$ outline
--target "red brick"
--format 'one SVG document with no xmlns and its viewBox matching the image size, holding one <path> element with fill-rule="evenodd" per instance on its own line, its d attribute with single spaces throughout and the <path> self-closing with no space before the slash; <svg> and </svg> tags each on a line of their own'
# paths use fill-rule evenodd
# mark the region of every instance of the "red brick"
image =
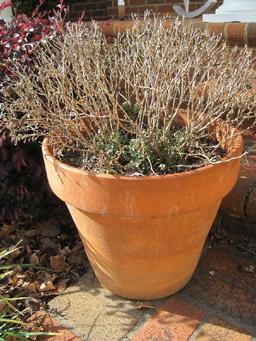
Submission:
<svg viewBox="0 0 256 341">
<path fill-rule="evenodd" d="M 244 289 L 248 289 L 256 292 L 256 273 L 249 273 L 239 270 L 242 268 L 250 266 L 253 262 L 245 258 L 239 257 L 231 254 L 221 249 L 214 249 L 200 265 L 200 269 L 207 272 L 214 271 L 216 277 L 222 280 L 230 282 L 239 287 Z"/>
<path fill-rule="evenodd" d="M 248 218 L 250 221 L 255 223 L 256 221 L 256 182 L 253 189 L 250 193 L 248 197 L 247 205 L 246 206 L 246 214 Z M 255 173 L 256 171 L 256 166 L 255 168 Z"/>
<path fill-rule="evenodd" d="M 50 336 L 45 336 L 40 340 L 61 341 L 81 341 L 81 339 L 76 336 L 64 327 L 60 325 L 60 323 L 45 312 L 44 311 L 40 311 L 36 313 L 29 319 L 29 323 L 30 322 L 43 328 L 43 331 L 51 333 L 57 333 L 60 335 Z"/>
<path fill-rule="evenodd" d="M 212 34 L 219 35 L 223 37 L 224 37 L 224 28 L 225 24 L 223 23 L 208 23 L 207 26 L 208 31 Z"/>
<path fill-rule="evenodd" d="M 193 306 L 181 300 L 175 299 L 170 299 L 167 304 L 160 308 L 160 309 L 144 326 L 139 332 L 132 340 L 133 341 L 187 341 L 196 329 L 204 316 L 204 312 Z"/>
<path fill-rule="evenodd" d="M 137 8 L 137 11 L 135 6 L 134 8 L 133 6 L 133 11 L 135 12 L 136 10 L 137 14 L 139 12 L 140 14 L 144 14 L 146 10 L 147 11 L 157 12 L 155 11 L 157 11 L 157 7 L 152 5 L 149 6 L 149 5 L 146 7 L 141 7 Z"/>
<path fill-rule="evenodd" d="M 164 3 L 164 0 L 147 0 L 148 2 L 148 4 L 156 4 L 156 5 Z"/>
<path fill-rule="evenodd" d="M 241 169 L 237 184 L 230 194 L 226 197 L 224 199 L 221 206 L 222 211 L 238 218 L 247 218 L 246 215 L 245 208 L 247 196 L 253 183 L 256 183 L 256 176 L 255 167 L 253 167 L 242 165 Z"/>
<path fill-rule="evenodd" d="M 231 325 L 221 320 L 215 318 L 211 318 L 206 321 L 200 331 L 195 338 L 196 341 L 214 341 L 212 340 L 228 341 L 232 340 L 233 341 L 248 341 L 252 340 L 252 338 L 249 334 L 233 325 Z"/>
<path fill-rule="evenodd" d="M 142 0 L 138 1 L 139 0 L 129 0 L 129 6 L 135 6 L 139 4 L 142 5 L 144 5 L 148 2 L 146 0 Z"/>
<path fill-rule="evenodd" d="M 254 46 L 255 48 L 256 44 L 256 23 L 248 23 L 247 26 L 247 41 L 249 46 Z"/>
<path fill-rule="evenodd" d="M 247 43 L 247 24 L 243 23 L 228 23 L 225 25 L 224 32 L 225 38 L 229 45 L 233 46 L 235 45 L 242 46 Z"/>
<path fill-rule="evenodd" d="M 183 291 L 189 298 L 195 300 L 199 303 L 208 305 L 212 308 L 220 312 L 224 312 L 232 317 L 238 318 L 248 324 L 253 326 L 256 325 L 256 295 L 251 292 L 235 286 L 231 283 L 225 282 L 213 275 L 207 272 L 201 272 L 199 271 L 187 287 Z"/>
<path fill-rule="evenodd" d="M 172 12 L 172 8 L 171 5 L 157 5 L 156 7 L 156 11 L 159 13 L 167 14 L 171 12 Z"/>
</svg>

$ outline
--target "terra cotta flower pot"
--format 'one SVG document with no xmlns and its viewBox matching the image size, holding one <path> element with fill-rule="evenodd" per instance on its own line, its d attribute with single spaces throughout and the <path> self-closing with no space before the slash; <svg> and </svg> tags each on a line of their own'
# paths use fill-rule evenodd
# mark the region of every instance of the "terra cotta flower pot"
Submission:
<svg viewBox="0 0 256 341">
<path fill-rule="evenodd" d="M 114 176 L 84 171 L 62 163 L 53 157 L 46 138 L 43 144 L 43 152 L 46 169 L 50 185 L 54 193 L 66 203 L 80 234 L 88 257 L 98 279 L 104 286 L 117 295 L 133 299 L 155 299 L 167 296 L 176 292 L 185 286 L 190 279 L 197 265 L 206 238 L 222 200 L 231 190 L 237 181 L 240 165 L 240 159 L 235 157 L 241 155 L 243 146 L 242 136 L 238 136 L 230 149 L 228 157 L 234 158 L 229 161 L 182 173 L 159 176 L 132 177 L 126 176 Z"/>
</svg>

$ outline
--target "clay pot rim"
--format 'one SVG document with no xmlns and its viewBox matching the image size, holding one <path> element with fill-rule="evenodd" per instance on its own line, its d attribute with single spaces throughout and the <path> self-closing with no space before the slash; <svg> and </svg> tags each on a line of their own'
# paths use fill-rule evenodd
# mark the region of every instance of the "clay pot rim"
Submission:
<svg viewBox="0 0 256 341">
<path fill-rule="evenodd" d="M 113 175 L 104 173 L 100 173 L 91 171 L 86 171 L 70 165 L 64 163 L 58 160 L 52 155 L 48 141 L 49 141 L 48 137 L 45 137 L 42 145 L 42 149 L 44 157 L 48 159 L 48 161 L 57 166 L 61 169 L 71 172 L 92 177 L 103 178 L 101 179 L 110 180 L 117 179 L 127 181 L 141 181 L 141 182 L 150 180 L 151 181 L 158 181 L 164 178 L 165 179 L 169 178 L 176 179 L 183 177 L 188 177 L 192 175 L 197 175 L 207 172 L 215 167 L 222 167 L 225 163 L 227 164 L 236 158 L 242 156 L 241 152 L 243 147 L 243 138 L 240 133 L 234 140 L 233 147 L 229 153 L 222 159 L 223 162 L 212 164 L 195 169 L 184 172 L 159 175 L 132 176 L 124 175 Z"/>
</svg>

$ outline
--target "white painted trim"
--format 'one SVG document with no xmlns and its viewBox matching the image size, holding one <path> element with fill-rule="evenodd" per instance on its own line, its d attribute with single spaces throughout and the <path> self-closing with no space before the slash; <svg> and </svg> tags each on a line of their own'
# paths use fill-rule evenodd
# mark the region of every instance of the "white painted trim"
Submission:
<svg viewBox="0 0 256 341">
<path fill-rule="evenodd" d="M 13 18 L 13 15 L 12 6 L 10 6 L 4 9 L 5 10 L 0 11 L 0 18 L 4 19 L 6 22 L 10 22 Z M 9 0 L 0 0 L 0 5 L 5 2 Z"/>
<path fill-rule="evenodd" d="M 203 22 L 214 22 L 218 23 L 229 22 L 256 22 L 256 0 L 224 0 L 224 3 L 216 10 L 215 14 L 207 14 L 203 15 Z"/>
</svg>

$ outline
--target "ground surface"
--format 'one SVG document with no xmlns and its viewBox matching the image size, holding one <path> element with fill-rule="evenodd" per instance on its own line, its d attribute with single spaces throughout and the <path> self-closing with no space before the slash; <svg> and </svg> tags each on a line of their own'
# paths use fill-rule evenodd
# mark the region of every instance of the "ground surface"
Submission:
<svg viewBox="0 0 256 341">
<path fill-rule="evenodd" d="M 204 249 L 199 266 L 191 281 L 182 291 L 168 298 L 160 300 L 143 302 L 126 300 L 114 295 L 100 285 L 90 269 L 77 283 L 71 286 L 49 302 L 47 315 L 38 314 L 37 318 L 48 330 L 59 331 L 63 334 L 48 339 L 52 341 L 76 341 L 80 340 L 93 341 L 115 341 L 119 340 L 128 341 L 142 341 L 199 340 L 244 341 L 255 340 L 256 334 L 256 270 L 255 266 L 256 254 L 256 239 L 255 230 L 236 220 L 226 221 L 221 219 L 222 225 L 217 224 L 210 234 Z"/>
<path fill-rule="evenodd" d="M 34 319 L 40 318 L 38 323 L 47 329 L 61 331 L 62 335 L 51 340 L 90 340 L 95 341 L 114 340 L 131 340 L 135 337 L 134 341 L 153 340 L 196 340 L 250 340 L 255 337 L 256 313 L 256 271 L 255 267 L 256 253 L 255 195 L 256 191 L 255 142 L 248 144 L 250 151 L 250 168 L 245 168 L 246 174 L 240 173 L 240 184 L 230 197 L 227 211 L 239 217 L 247 218 L 243 221 L 220 214 L 208 238 L 199 268 L 190 283 L 179 293 L 168 299 L 151 302 L 133 302 L 120 299 L 101 287 L 92 273 L 77 231 L 64 205 L 56 204 L 45 220 L 29 218 L 10 224 L 3 225 L 0 230 L 0 248 L 10 248 L 20 242 L 19 249 L 3 261 L 0 265 L 17 264 L 23 265 L 15 267 L 10 276 L 1 281 L 1 294 L 13 296 L 19 295 L 31 297 L 25 303 L 30 309 L 31 314 L 42 310 L 47 311 L 46 320 L 44 313 L 37 313 Z M 71 333 L 70 328 L 76 336 Z"/>
<path fill-rule="evenodd" d="M 66 287 L 77 282 L 86 271 L 89 265 L 85 255 L 82 243 L 67 210 L 63 204 L 54 207 L 49 218 L 45 220 L 30 218 L 3 225 L 0 229 L 0 249 L 11 249 L 17 245 L 17 250 L 13 252 L 6 258 L 0 261 L 0 265 L 13 266 L 13 270 L 8 276 L 2 279 L 0 275 L 1 294 L 12 297 L 17 296 L 31 297 L 25 303 L 30 309 L 31 313 L 44 307 L 50 299 L 62 292 Z"/>
</svg>

